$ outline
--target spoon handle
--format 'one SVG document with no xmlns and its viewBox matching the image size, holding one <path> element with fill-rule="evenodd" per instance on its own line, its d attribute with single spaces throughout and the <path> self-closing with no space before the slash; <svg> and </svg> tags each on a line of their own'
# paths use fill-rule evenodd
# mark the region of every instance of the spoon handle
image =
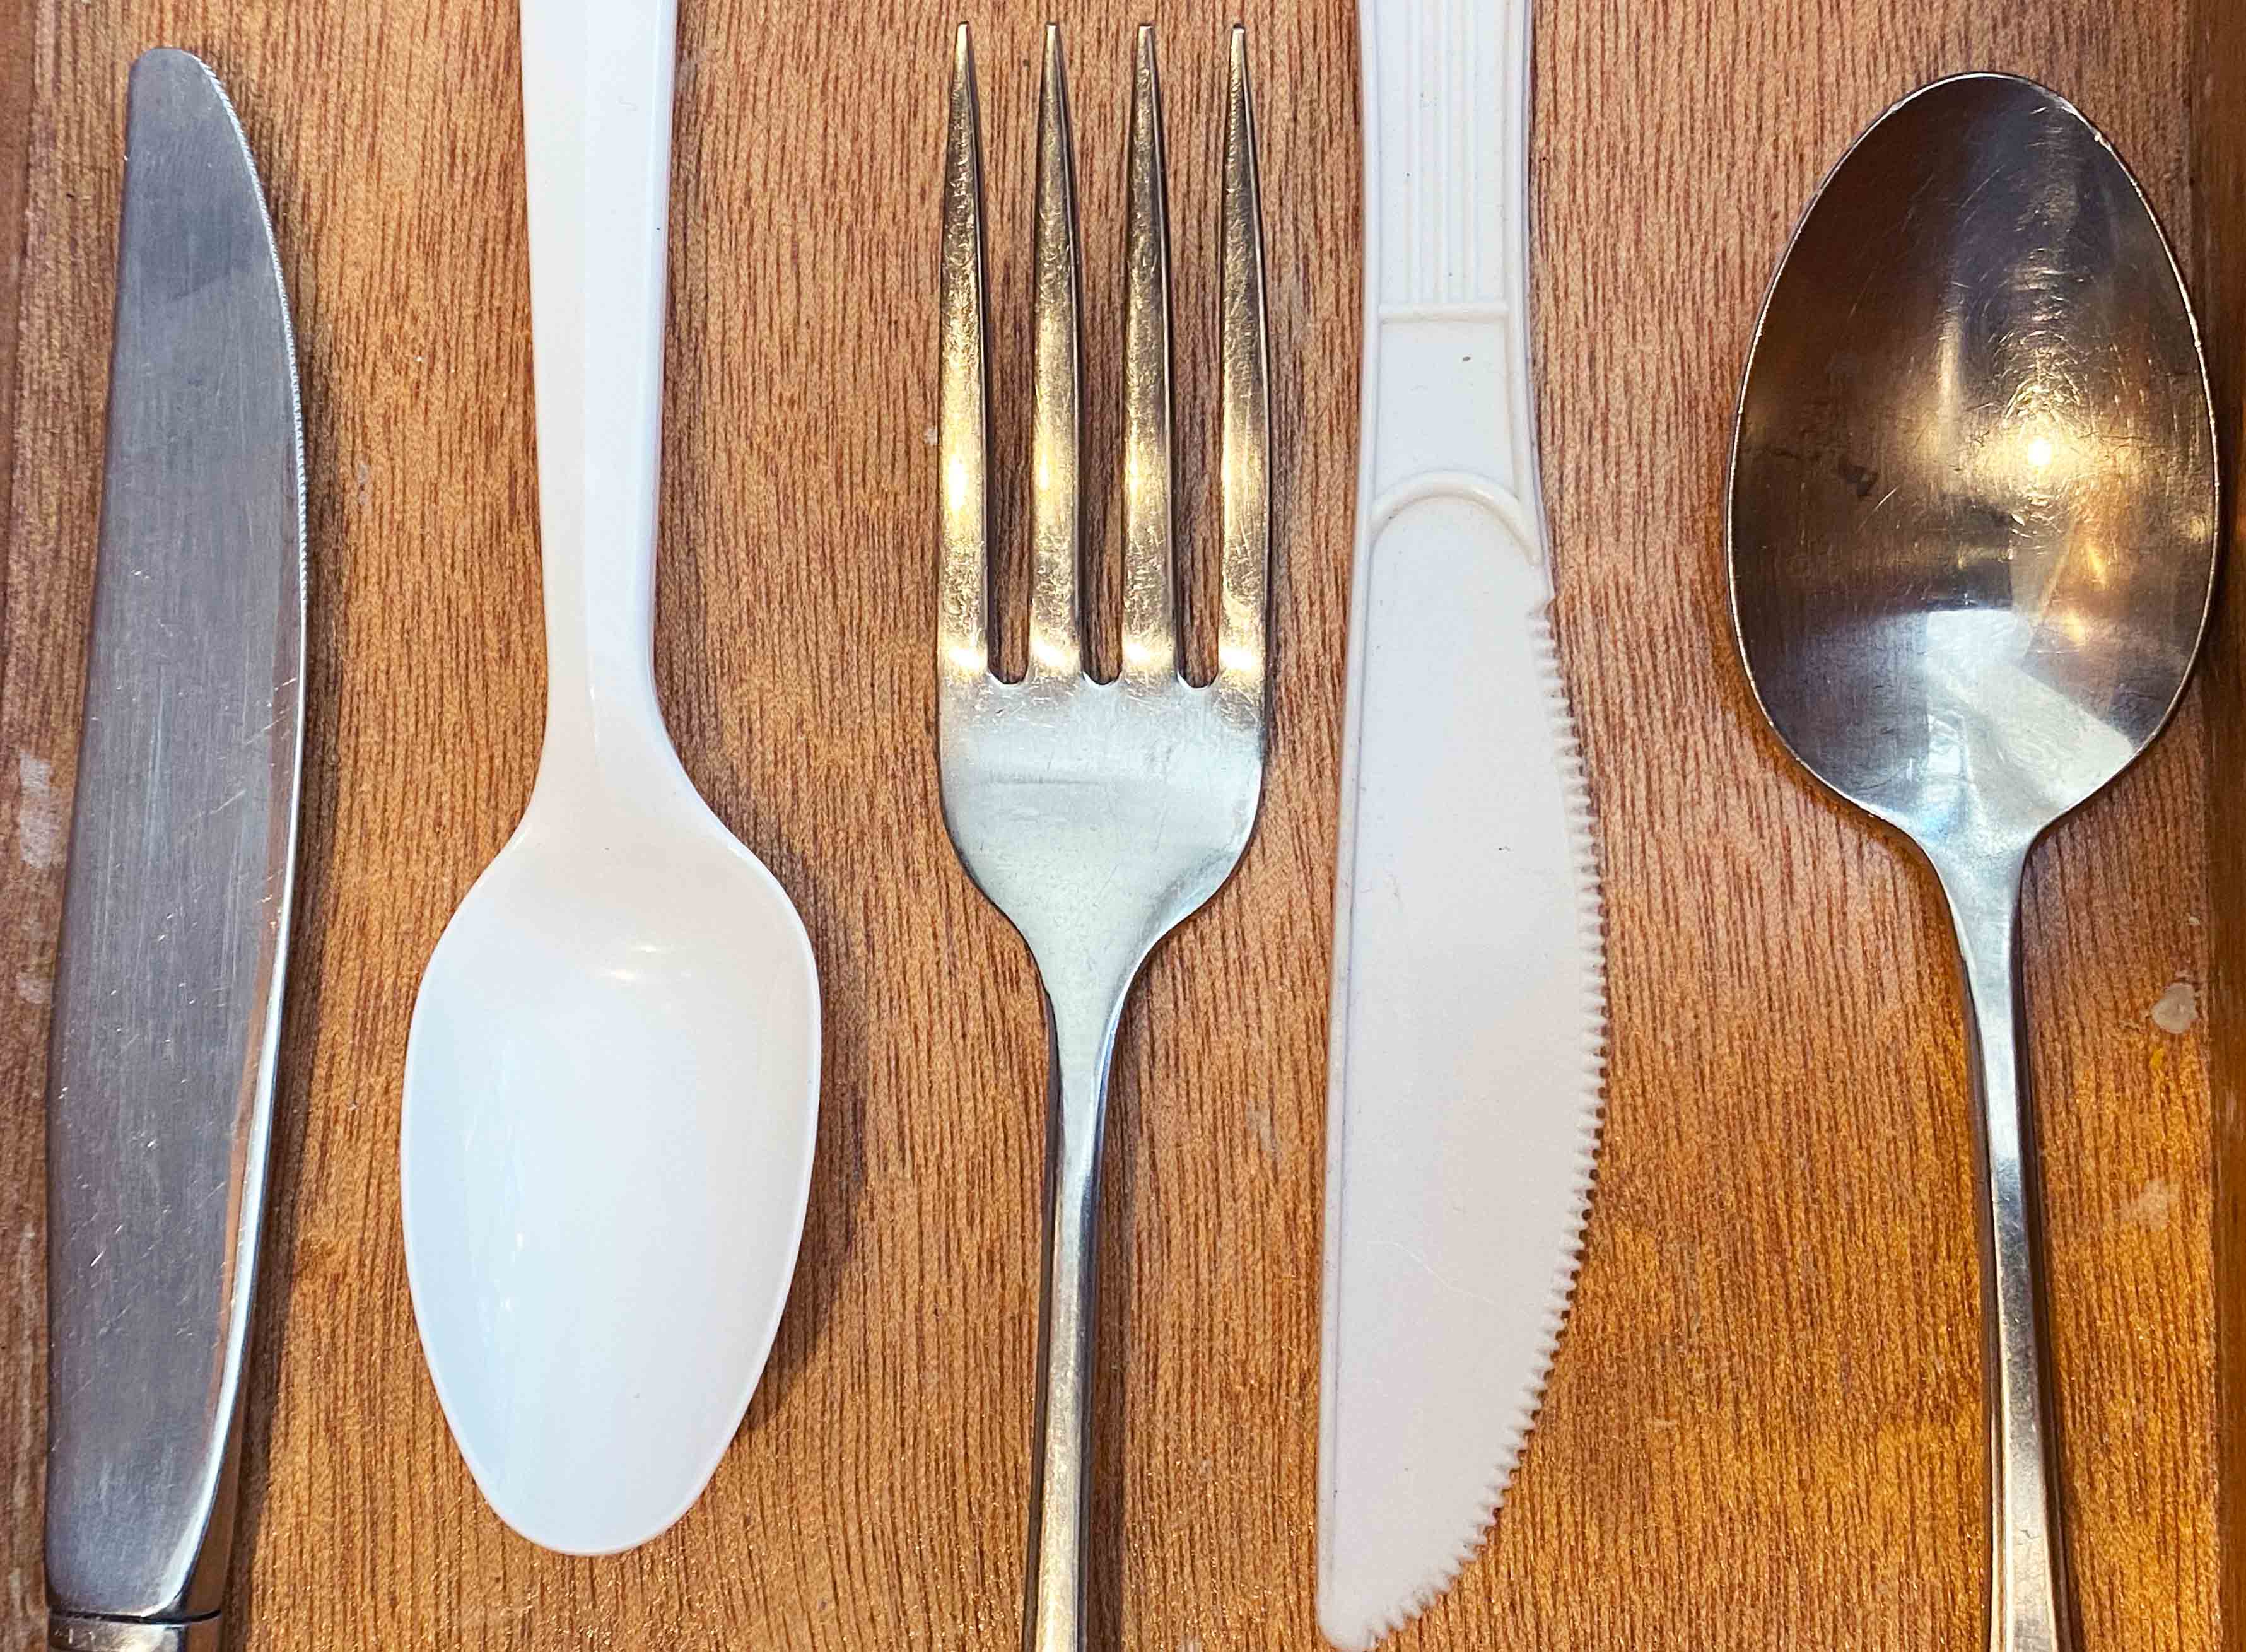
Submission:
<svg viewBox="0 0 2246 1652">
<path fill-rule="evenodd" d="M 521 0 L 521 24 L 548 704 L 543 774 L 560 763 L 589 764 L 599 734 L 619 729 L 634 750 L 648 730 L 661 731 L 652 671 L 652 580 L 660 440 L 668 212 L 677 0 Z"/>
<path fill-rule="evenodd" d="M 1984 1382 L 1990 1435 L 1991 1652 L 2069 1652 L 2076 1645 L 2060 1511 L 2058 1438 L 2046 1333 L 2037 1155 L 2018 959 L 2023 854 L 1997 857 L 1993 865 L 1940 868 L 1956 926 L 1967 998 L 1966 1026 L 1976 1105 L 1977 1194 L 1984 1274 Z"/>
</svg>

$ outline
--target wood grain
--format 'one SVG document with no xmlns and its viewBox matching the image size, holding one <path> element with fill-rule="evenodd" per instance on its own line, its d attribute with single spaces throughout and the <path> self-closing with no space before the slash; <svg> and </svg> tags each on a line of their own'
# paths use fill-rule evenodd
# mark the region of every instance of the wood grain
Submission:
<svg viewBox="0 0 2246 1652">
<path fill-rule="evenodd" d="M 122 91 L 132 56 L 159 42 L 202 51 L 235 92 L 266 175 L 300 323 L 316 578 L 301 911 L 235 1595 L 233 1645 L 397 1649 L 745 1646 L 822 1652 L 1016 1645 L 1037 1273 L 1044 1041 L 1034 981 L 1012 935 L 968 887 L 939 821 L 930 739 L 934 236 L 946 44 L 954 12 L 923 0 L 777 24 L 751 0 L 688 0 L 683 21 L 659 671 L 696 781 L 774 869 L 810 924 L 825 980 L 827 1074 L 819 1166 L 798 1284 L 772 1370 L 708 1496 L 666 1539 L 627 1557 L 567 1561 L 509 1535 L 479 1502 L 439 1416 L 406 1296 L 393 1171 L 406 1018 L 420 967 L 447 914 L 514 824 L 538 738 L 541 656 L 513 10 L 469 0 L 34 0 L 4 634 L 0 634 L 0 1451 L 8 1489 L 0 1648 L 36 1647 L 42 1393 L 41 1057 L 97 506 Z M 1405 1648 L 1936 1650 L 1974 1644 L 1984 1601 L 1978 1287 L 1950 943 L 1929 878 L 1895 842 L 1817 793 L 1758 724 L 1728 640 L 1718 540 L 1730 399 L 1755 304 L 1788 227 L 1824 167 L 1889 99 L 1937 71 L 2002 66 L 2048 79 L 2106 126 L 2187 254 L 2195 35 L 2176 0 L 1546 0 L 1537 37 L 1537 271 L 1561 629 L 1603 823 L 1616 1020 L 1607 1148 L 1579 1294 L 1544 1416 L 1488 1548 Z M 1111 1644 L 1147 1649 L 1310 1649 L 1322 1126 L 1340 668 L 1355 466 L 1358 211 L 1354 15 L 1346 0 L 1248 9 L 1263 126 L 1280 511 L 1276 745 L 1262 828 L 1239 878 L 1154 961 L 1122 1036 L 1111 1185 L 1099 1591 Z M 2037 860 L 2028 935 L 2074 1550 L 2087 1645 L 2210 1649 L 2241 1641 L 2219 1523 L 2209 1050 L 2149 1019 L 2171 982 L 2207 983 L 2209 728 L 2196 699 L 2145 762 Z M 1165 0 L 1184 479 L 1199 600 L 1208 595 L 1215 160 L 1225 13 Z M 1085 162 L 1094 452 L 1114 442 L 1121 125 L 1129 24 L 1119 0 L 1063 6 Z M 977 11 L 1002 410 L 1023 390 L 1034 10 Z M 1018 471 L 1023 420 L 1002 412 L 1000 458 Z"/>
<path fill-rule="evenodd" d="M 2234 573 L 2220 588 L 2204 670 L 2209 758 L 2208 840 L 2211 914 L 2209 999 L 2215 1278 L 2232 1282 L 2246 1265 L 2246 837 L 2236 826 L 2246 758 L 2246 597 Z M 2242 346 L 2246 346 L 2246 250 L 2236 227 L 2246 223 L 2246 15 L 2236 7 L 2209 3 L 2198 9 L 2195 31 L 2193 154 L 2196 248 L 2200 262 L 2202 319 L 2223 452 L 2233 469 L 2226 490 L 2228 540 L 2236 554 L 2243 498 L 2234 472 L 2246 432 L 2246 377 L 2240 369 Z M 2235 1286 L 2216 1294 L 2218 1529 L 2223 1535 L 2218 1584 L 2221 1616 L 2227 1626 L 2246 1625 L 2246 1315 Z"/>
<path fill-rule="evenodd" d="M 0 1333 L 8 1352 L 0 1357 L 0 1442 L 5 1442 L 4 1574 L 0 1574 L 0 1645 L 10 1645 L 38 1604 L 37 1514 L 44 1431 L 43 1345 L 36 1329 L 43 1315 L 43 1185 L 39 1170 L 40 1046 L 46 1028 L 45 1005 L 37 967 L 0 984 L 0 1071 L 23 1075 L 0 1082 Z M 17 568 L 11 506 L 17 428 L 18 326 L 33 86 L 30 0 L 0 0 L 0 753 L 15 785 L 6 856 L 1 860 L 0 968 L 44 956 L 51 949 L 52 902 L 43 882 L 19 900 L 13 869 L 24 857 L 26 828 L 35 839 L 59 826 L 59 808 L 35 795 L 30 821 L 21 814 L 24 791 L 45 782 L 42 770 L 25 768 L 5 681 L 19 621 L 10 595 L 39 575 Z M 39 738 L 63 718 L 66 708 L 41 704 L 30 712 Z"/>
</svg>

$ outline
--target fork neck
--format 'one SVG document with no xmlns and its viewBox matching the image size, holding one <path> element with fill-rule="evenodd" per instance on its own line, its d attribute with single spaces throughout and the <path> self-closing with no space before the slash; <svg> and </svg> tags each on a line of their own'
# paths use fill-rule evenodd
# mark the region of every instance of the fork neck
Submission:
<svg viewBox="0 0 2246 1652">
<path fill-rule="evenodd" d="M 676 42 L 676 0 L 521 0 L 521 38 L 543 579 L 548 681 L 546 765 L 580 758 L 606 767 L 614 750 L 663 735 L 652 670 L 653 575 L 659 465 L 670 144 Z"/>
</svg>

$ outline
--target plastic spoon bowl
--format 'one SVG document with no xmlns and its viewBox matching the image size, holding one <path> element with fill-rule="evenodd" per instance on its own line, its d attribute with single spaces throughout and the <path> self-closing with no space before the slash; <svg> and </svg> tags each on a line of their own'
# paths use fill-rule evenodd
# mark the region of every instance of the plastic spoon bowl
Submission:
<svg viewBox="0 0 2246 1652">
<path fill-rule="evenodd" d="M 522 28 L 548 692 L 545 746 L 529 806 L 514 836 L 468 894 L 431 957 L 413 1017 L 406 1064 L 401 1150 L 403 1216 L 415 1314 L 439 1398 L 463 1455 L 493 1508 L 527 1539 L 572 1553 L 612 1553 L 657 1536 L 696 1500 L 738 1427 L 768 1354 L 794 1265 L 809 1188 L 817 1105 L 819 1011 L 815 967 L 805 932 L 784 890 L 699 799 L 673 751 L 656 700 L 650 640 L 676 6 L 581 0 L 524 0 Z"/>
</svg>

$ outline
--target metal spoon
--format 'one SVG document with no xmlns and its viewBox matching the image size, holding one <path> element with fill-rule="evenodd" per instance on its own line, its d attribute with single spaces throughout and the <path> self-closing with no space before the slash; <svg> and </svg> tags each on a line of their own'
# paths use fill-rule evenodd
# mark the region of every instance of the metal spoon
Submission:
<svg viewBox="0 0 2246 1652">
<path fill-rule="evenodd" d="M 1827 786 L 1916 841 L 1947 893 L 1960 946 L 1975 1089 L 1991 1447 L 1991 1646 L 1997 1652 L 2052 1652 L 2072 1643 L 2040 1282 L 2038 1195 L 2018 963 L 2019 889 L 2026 855 L 2046 828 L 2111 781 L 2158 733 L 2178 698 L 2200 643 L 2214 578 L 2218 496 L 2211 408 L 2193 316 L 2167 245 L 2126 167 L 2077 111 L 2050 91 L 2016 78 L 1975 74 L 1937 82 L 1897 105 L 1864 133 L 1824 182 L 1773 282 L 1749 360 L 1734 432 L 1728 520 L 1733 616 L 1755 695 L 1785 744 Z"/>
<path fill-rule="evenodd" d="M 521 17 L 548 695 L 545 745 L 530 805 L 513 839 L 468 894 L 430 959 L 407 1049 L 401 1157 L 407 1261 L 418 1322 L 439 1396 L 464 1457 L 497 1513 L 533 1541 L 572 1553 L 612 1552 L 654 1537 L 696 1499 L 738 1427 L 767 1355 L 790 1281 L 806 1209 L 817 1103 L 820 1007 L 813 954 L 788 896 L 698 796 L 667 737 L 655 690 L 651 640 L 676 0 L 523 0 Z"/>
</svg>

